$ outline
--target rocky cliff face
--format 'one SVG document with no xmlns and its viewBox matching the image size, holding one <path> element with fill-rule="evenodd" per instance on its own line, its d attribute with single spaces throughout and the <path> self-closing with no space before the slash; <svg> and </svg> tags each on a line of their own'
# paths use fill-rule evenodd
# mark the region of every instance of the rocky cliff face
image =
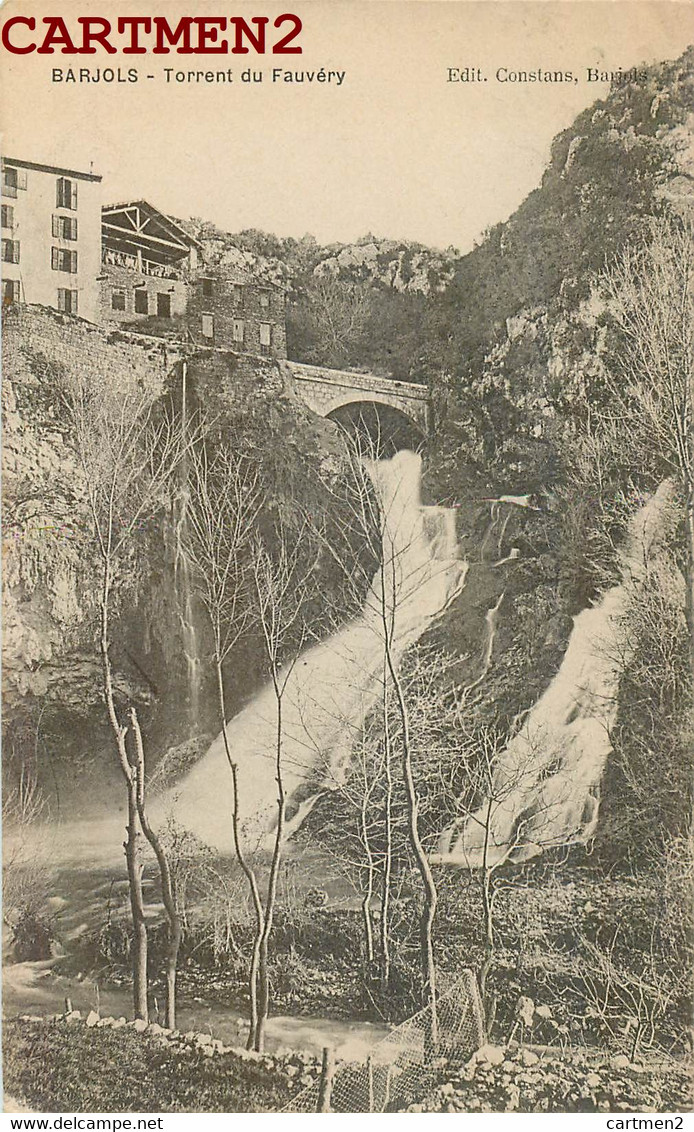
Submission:
<svg viewBox="0 0 694 1132">
<path fill-rule="evenodd" d="M 511 734 L 551 681 L 561 661 L 574 619 L 615 583 L 616 552 L 623 543 L 628 519 L 659 484 L 657 462 L 635 451 L 627 427 L 611 442 L 607 433 L 597 440 L 589 421 L 610 406 L 605 377 L 620 343 L 598 275 L 629 241 L 647 239 L 651 222 L 673 211 L 685 216 L 694 209 L 692 158 L 694 143 L 694 52 L 690 49 L 681 59 L 649 69 L 643 77 L 614 89 L 554 141 L 551 161 L 541 183 L 507 223 L 496 227 L 476 250 L 456 264 L 455 277 L 443 295 L 432 301 L 426 355 L 437 425 L 426 478 L 430 499 L 458 507 L 460 533 L 471 562 L 466 589 L 433 632 L 436 643 L 461 656 L 460 681 L 462 687 L 484 667 L 485 613 L 499 605 L 492 662 L 486 670 L 475 710 L 484 726 L 491 718 Z M 626 680 L 620 681 L 619 719 L 651 718 Z M 622 784 L 609 811 L 621 821 L 633 801 Z M 677 607 L 672 651 L 681 665 L 683 610 Z M 538 510 L 489 503 L 506 495 L 532 500 Z M 625 728 L 620 756 L 625 764 L 640 765 Z M 501 558 L 518 553 L 501 571 L 487 560 L 490 544 Z M 606 775 L 613 791 L 616 755 Z M 666 568 L 656 554 L 655 573 Z M 677 779 L 676 758 L 672 758 L 672 777 Z"/>
<path fill-rule="evenodd" d="M 83 321 L 42 308 L 15 307 L 4 318 L 4 467 L 4 587 L 3 682 L 6 771 L 35 760 L 68 783 L 79 765 L 86 774 L 110 763 L 97 640 L 100 563 L 63 394 L 66 376 L 83 372 L 113 389 L 132 377 L 154 397 L 180 399 L 181 365 L 163 343 L 117 332 L 109 333 Z M 318 513 L 326 504 L 319 484 L 338 474 L 343 451 L 335 426 L 311 413 L 295 395 L 283 364 L 204 351 L 186 361 L 190 404 L 203 404 L 221 432 L 229 431 L 240 449 L 251 452 L 266 471 L 267 515 L 291 513 L 290 493 L 298 483 Z M 174 574 L 173 513 L 165 504 L 139 524 L 116 600 L 112 653 L 119 701 L 138 703 L 155 754 L 187 739 L 187 673 Z M 260 658 L 251 651 L 232 675 L 229 692 L 231 705 L 243 700 L 260 677 Z"/>
<path fill-rule="evenodd" d="M 145 343 L 134 345 L 122 338 L 118 341 L 85 322 L 38 308 L 15 307 L 4 317 L 3 444 L 4 532 L 4 702 L 7 717 L 28 697 L 67 704 L 79 713 L 89 710 L 99 695 L 91 651 L 97 565 L 89 548 L 89 519 L 77 459 L 67 425 L 61 378 L 67 371 L 97 370 L 106 382 L 117 383 L 121 372 L 137 373 L 139 380 L 163 390 L 167 363 L 161 347 Z M 66 667 L 62 662 L 69 653 L 75 662 Z"/>
<path fill-rule="evenodd" d="M 313 272 L 316 278 L 329 277 L 347 282 L 365 281 L 375 286 L 393 290 L 398 293 L 428 295 L 443 291 L 454 276 L 455 249 L 451 248 L 444 252 L 412 243 L 367 236 L 354 244 L 325 249 Z"/>
</svg>

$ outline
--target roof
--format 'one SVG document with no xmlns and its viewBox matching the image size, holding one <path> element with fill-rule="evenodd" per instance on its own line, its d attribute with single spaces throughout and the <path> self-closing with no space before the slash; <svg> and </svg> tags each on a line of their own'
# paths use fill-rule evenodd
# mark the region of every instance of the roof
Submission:
<svg viewBox="0 0 694 1132">
<path fill-rule="evenodd" d="M 198 278 L 208 278 L 223 281 L 232 285 L 254 286 L 259 289 L 274 289 L 285 293 L 289 288 L 287 284 L 263 276 L 262 269 L 255 265 L 231 265 L 223 263 L 203 263 L 198 268 Z"/>
<path fill-rule="evenodd" d="M 66 168 L 53 166 L 10 157 L 3 157 L 2 160 L 4 165 L 29 169 L 54 174 L 64 175 L 73 178 L 94 182 L 102 182 L 102 176 L 96 174 L 84 172 Z"/>
<path fill-rule="evenodd" d="M 138 209 L 149 218 L 155 219 L 158 223 L 171 232 L 179 240 L 190 246 L 200 247 L 199 241 L 194 237 L 175 219 L 161 211 L 144 199 L 138 199 L 110 204 L 102 206 L 102 219 L 107 219 L 130 209 Z"/>
</svg>

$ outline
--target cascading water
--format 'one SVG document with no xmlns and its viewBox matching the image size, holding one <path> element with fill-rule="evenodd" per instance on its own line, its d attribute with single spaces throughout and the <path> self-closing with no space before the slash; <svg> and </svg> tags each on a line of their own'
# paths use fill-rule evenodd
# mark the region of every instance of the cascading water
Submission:
<svg viewBox="0 0 694 1132">
<path fill-rule="evenodd" d="M 174 526 L 174 571 L 183 649 L 186 661 L 187 677 L 187 704 L 189 728 L 194 733 L 199 720 L 200 661 L 193 598 L 193 587 L 189 562 L 185 549 L 188 500 L 188 489 L 183 489 L 177 504 L 177 514 Z"/>
<path fill-rule="evenodd" d="M 500 755 L 494 770 L 491 797 L 484 798 L 478 810 L 444 832 L 432 863 L 473 868 L 489 867 L 507 860 L 518 862 L 532 857 L 549 847 L 587 841 L 597 826 L 600 782 L 611 749 L 610 732 L 616 717 L 619 678 L 631 651 L 622 626 L 631 586 L 642 579 L 650 545 L 660 533 L 673 486 L 665 482 L 632 519 L 621 559 L 622 583 L 609 590 L 597 605 L 578 614 L 559 672 L 529 714 L 523 726 Z"/>
<path fill-rule="evenodd" d="M 384 648 L 384 614 L 391 623 L 390 638 L 396 661 L 463 587 L 467 565 L 458 558 L 454 511 L 421 505 L 421 457 L 403 450 L 390 459 L 366 463 L 381 506 L 384 568 L 376 572 L 360 617 L 323 642 L 302 653 L 289 675 L 283 702 L 282 756 L 284 784 L 294 829 L 318 794 L 343 774 L 365 716 L 381 688 Z M 272 826 L 276 810 L 277 787 L 275 782 L 276 704 L 272 688 L 267 686 L 230 722 L 227 728 L 232 754 L 239 767 L 239 802 L 242 820 L 261 842 Z M 161 820 L 167 812 L 211 846 L 231 852 L 231 778 L 221 735 L 201 760 L 172 791 L 152 805 L 153 816 Z"/>
<path fill-rule="evenodd" d="M 289 817 L 287 835 L 295 829 L 322 790 L 329 789 L 347 772 L 354 743 L 360 733 L 366 714 L 382 690 L 384 662 L 384 616 L 389 622 L 389 642 L 395 663 L 463 588 L 468 564 L 459 559 L 453 510 L 421 505 L 421 458 L 410 451 L 400 451 L 392 459 L 369 462 L 367 469 L 379 499 L 382 517 L 383 568 L 375 574 L 360 616 L 326 640 L 300 655 L 290 674 L 283 701 L 282 762 Z M 248 846 L 259 845 L 271 830 L 276 814 L 277 785 L 275 780 L 276 704 L 271 686 L 265 686 L 227 726 L 232 755 L 239 767 L 239 804 Z M 150 796 L 148 807 L 151 824 L 160 829 L 170 818 L 222 852 L 232 853 L 232 782 L 221 734 L 203 757 L 177 785 L 157 798 Z M 82 860 L 109 863 L 122 857 L 124 812 L 96 820 L 72 822 L 42 833 L 37 851 L 45 850 L 54 861 Z M 192 640 L 188 658 L 197 657 Z M 191 682 L 198 673 L 188 665 Z"/>
<path fill-rule="evenodd" d="M 180 489 L 176 505 L 174 528 L 174 574 L 183 648 L 187 671 L 187 706 L 189 727 L 191 734 L 195 733 L 199 719 L 200 663 L 198 640 L 196 627 L 192 580 L 189 559 L 186 549 L 189 500 L 188 473 L 188 463 L 184 456 L 180 471 Z M 186 453 L 187 433 L 187 363 L 182 363 L 181 415 L 181 448 Z"/>
</svg>

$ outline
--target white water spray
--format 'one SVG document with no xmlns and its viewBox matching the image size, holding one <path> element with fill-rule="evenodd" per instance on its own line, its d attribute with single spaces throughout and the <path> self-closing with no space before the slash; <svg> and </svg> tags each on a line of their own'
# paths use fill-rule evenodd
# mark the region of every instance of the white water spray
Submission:
<svg viewBox="0 0 694 1132">
<path fill-rule="evenodd" d="M 454 512 L 442 508 L 422 506 L 420 494 L 421 457 L 403 450 L 390 459 L 366 464 L 379 500 L 383 521 L 384 573 L 391 583 L 383 594 L 380 569 L 375 575 L 360 617 L 301 655 L 288 676 L 283 702 L 282 762 L 285 791 L 289 800 L 290 832 L 305 815 L 314 799 L 344 774 L 365 716 L 380 691 L 383 666 L 384 605 L 393 624 L 392 645 L 396 661 L 463 587 L 467 565 L 457 557 Z M 246 832 L 262 843 L 271 828 L 277 811 L 274 754 L 276 739 L 276 702 L 272 687 L 265 687 L 226 727 L 232 754 L 239 767 L 239 805 Z M 161 821 L 165 811 L 207 843 L 224 852 L 231 852 L 231 777 L 221 734 L 206 754 L 173 791 L 152 804 L 152 816 Z"/>
<path fill-rule="evenodd" d="M 642 579 L 650 545 L 660 532 L 664 512 L 672 494 L 672 486 L 666 482 L 632 519 L 621 559 L 622 583 L 610 589 L 598 604 L 577 615 L 561 668 L 528 716 L 523 726 L 499 756 L 494 769 L 492 798 L 485 798 L 477 811 L 443 832 L 433 863 L 475 868 L 490 867 L 509 859 L 517 862 L 531 858 L 549 847 L 587 841 L 597 827 L 600 783 L 611 747 L 610 731 L 616 719 L 619 677 L 630 656 L 630 646 L 623 633 L 623 617 L 634 581 Z"/>
</svg>

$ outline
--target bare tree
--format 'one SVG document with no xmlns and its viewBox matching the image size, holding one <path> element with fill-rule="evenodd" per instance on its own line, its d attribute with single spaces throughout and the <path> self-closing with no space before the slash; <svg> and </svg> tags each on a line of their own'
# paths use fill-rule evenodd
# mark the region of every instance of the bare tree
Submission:
<svg viewBox="0 0 694 1132">
<path fill-rule="evenodd" d="M 135 1016 L 147 1020 L 147 930 L 142 883 L 141 826 L 140 811 L 144 811 L 144 780 L 138 781 L 138 756 L 131 762 L 126 743 L 129 727 L 119 716 L 111 652 L 112 612 L 119 587 L 124 584 L 135 533 L 142 519 L 163 502 L 171 476 L 181 456 L 181 447 L 169 417 L 157 416 L 155 396 L 131 379 L 117 390 L 103 386 L 87 376 L 70 376 L 64 396 L 72 426 L 73 440 L 82 474 L 82 490 L 87 502 L 94 542 L 100 559 L 99 634 L 103 695 L 127 794 L 128 818 L 125 848 L 134 936 L 133 957 L 133 991 Z"/>
<path fill-rule="evenodd" d="M 36 919 L 41 913 L 48 893 L 46 871 L 42 861 L 35 851 L 35 826 L 44 819 L 48 808 L 38 782 L 36 766 L 20 757 L 16 762 L 17 770 L 12 784 L 8 783 L 3 791 L 2 805 L 3 841 L 2 868 L 2 920 L 13 935 L 24 918 Z M 10 767 L 10 773 L 14 769 L 12 755 L 6 750 L 4 756 L 5 768 Z"/>
<path fill-rule="evenodd" d="M 364 330 L 373 306 L 373 291 L 367 281 L 345 282 L 327 272 L 315 277 L 307 291 L 305 302 L 305 325 L 320 345 L 321 359 L 324 363 L 335 365 L 342 364 Z"/>
<path fill-rule="evenodd" d="M 207 441 L 192 448 L 190 460 L 191 493 L 187 508 L 188 525 L 185 551 L 194 567 L 195 586 L 206 612 L 211 630 L 219 716 L 225 753 L 232 777 L 231 819 L 235 856 L 248 883 L 256 924 L 256 932 L 249 972 L 249 1004 L 250 1020 L 248 1046 L 253 1049 L 258 1029 L 258 971 L 265 916 L 256 872 L 242 842 L 240 822 L 240 796 L 239 765 L 230 744 L 224 684 L 224 666 L 238 641 L 244 636 L 256 614 L 252 592 L 252 561 L 251 550 L 262 498 L 257 472 L 246 458 L 220 443 L 210 457 Z"/>
<path fill-rule="evenodd" d="M 289 681 L 308 633 L 302 617 L 302 608 L 311 571 L 306 559 L 308 530 L 304 525 L 295 537 L 290 548 L 288 536 L 280 532 L 279 544 L 272 555 L 260 541 L 256 541 L 253 565 L 253 579 L 258 617 L 275 704 L 275 743 L 273 755 L 277 790 L 277 815 L 261 925 L 254 944 L 253 966 L 257 972 L 257 1020 L 253 1046 L 260 1053 L 264 1048 L 266 1024 L 269 1010 L 269 978 L 268 967 L 269 943 L 273 925 L 285 832 L 287 796 L 285 790 L 284 758 L 285 724 L 283 712 Z"/>
<path fill-rule="evenodd" d="M 379 498 L 376 486 L 379 475 L 377 460 L 380 444 L 358 435 L 352 446 L 352 488 L 346 499 L 347 525 L 364 533 L 368 552 L 358 567 L 350 573 L 355 599 L 366 597 L 366 606 L 373 614 L 377 627 L 377 645 L 382 665 L 380 719 L 383 742 L 383 769 L 386 787 L 380 933 L 383 977 L 387 981 L 390 963 L 388 922 L 393 853 L 392 828 L 393 764 L 396 757 L 399 764 L 399 779 L 405 811 L 407 840 L 421 883 L 422 901 L 419 919 L 420 954 L 423 1004 L 432 1008 L 431 1041 L 436 1042 L 436 972 L 433 943 L 433 928 L 437 905 L 437 890 L 421 832 L 420 795 L 413 766 L 413 740 L 408 696 L 400 669 L 401 654 L 408 642 L 399 624 L 405 606 L 414 599 L 423 580 L 422 533 L 415 524 L 410 528 L 412 509 L 406 496 L 413 486 L 403 482 L 398 485 L 390 498 Z M 374 562 L 375 574 L 367 585 L 362 572 Z M 324 537 L 327 549 L 338 558 L 342 551 Z"/>
<path fill-rule="evenodd" d="M 609 383 L 612 405 L 609 414 L 619 419 L 623 431 L 637 436 L 649 464 L 678 479 L 684 495 L 687 545 L 687 613 L 690 641 L 690 656 L 694 670 L 694 219 L 672 217 L 652 222 L 650 238 L 639 245 L 629 246 L 603 277 L 604 292 L 620 335 L 612 365 Z"/>
</svg>

